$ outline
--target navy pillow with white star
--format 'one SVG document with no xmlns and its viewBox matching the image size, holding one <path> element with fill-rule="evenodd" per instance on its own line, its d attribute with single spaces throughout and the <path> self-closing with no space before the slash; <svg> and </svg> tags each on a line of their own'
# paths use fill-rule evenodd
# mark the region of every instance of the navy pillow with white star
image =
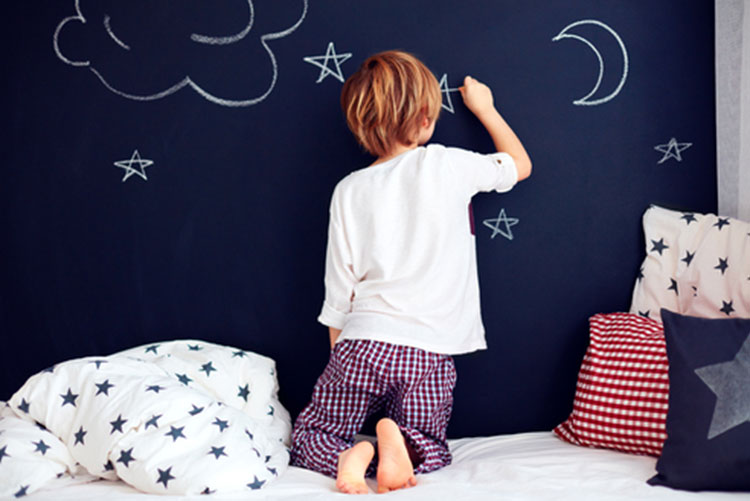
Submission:
<svg viewBox="0 0 750 501">
<path fill-rule="evenodd" d="M 750 319 L 709 319 L 685 316 L 663 309 L 661 313 L 664 323 L 669 367 L 670 391 L 667 421 L 667 438 L 656 466 L 658 474 L 649 480 L 650 484 L 696 491 L 709 490 L 750 491 Z"/>
</svg>

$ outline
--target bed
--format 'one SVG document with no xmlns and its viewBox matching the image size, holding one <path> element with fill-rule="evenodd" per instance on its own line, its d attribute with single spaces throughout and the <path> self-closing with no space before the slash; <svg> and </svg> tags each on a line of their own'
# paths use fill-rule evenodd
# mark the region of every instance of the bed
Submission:
<svg viewBox="0 0 750 501">
<path fill-rule="evenodd" d="M 417 487 L 389 494 L 400 499 L 651 499 L 750 499 L 750 224 L 730 218 L 651 207 L 644 213 L 645 258 L 633 291 L 631 311 L 596 314 L 589 319 L 590 342 L 580 368 L 572 412 L 555 430 L 450 440 L 454 461 L 449 467 L 419 477 Z M 332 478 L 287 465 L 291 418 L 279 398 L 275 361 L 258 354 L 198 340 L 178 340 L 140 346 L 113 355 L 64 361 L 33 376 L 0 409 L 0 497 L 60 500 L 110 499 L 117 500 L 163 499 L 163 495 L 212 494 L 213 499 L 327 499 L 338 495 Z"/>
</svg>

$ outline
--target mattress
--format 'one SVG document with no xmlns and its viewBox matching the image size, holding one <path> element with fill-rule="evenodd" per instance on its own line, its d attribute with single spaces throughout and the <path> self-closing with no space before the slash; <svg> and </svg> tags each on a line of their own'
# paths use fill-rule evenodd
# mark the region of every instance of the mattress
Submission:
<svg viewBox="0 0 750 501">
<path fill-rule="evenodd" d="M 417 487 L 385 495 L 399 499 L 421 501 L 433 501 L 445 499 L 497 500 L 574 500 L 578 501 L 641 500 L 750 500 L 750 493 L 690 492 L 651 486 L 645 482 L 655 473 L 656 458 L 576 446 L 561 441 L 548 431 L 486 437 L 454 439 L 449 442 L 454 455 L 453 464 L 439 471 L 419 476 Z M 342 497 L 336 492 L 334 480 L 313 472 L 291 466 L 280 478 L 261 490 L 221 496 L 210 496 L 213 500 L 247 499 L 315 501 Z M 84 478 L 58 480 L 47 489 L 38 491 L 26 498 L 32 500 L 76 501 L 87 500 L 128 501 L 165 500 L 163 496 L 140 493 L 121 481 L 88 481 Z M 384 496 L 375 494 L 375 482 L 368 480 L 372 496 Z M 170 500 L 191 498 L 169 497 Z"/>
</svg>

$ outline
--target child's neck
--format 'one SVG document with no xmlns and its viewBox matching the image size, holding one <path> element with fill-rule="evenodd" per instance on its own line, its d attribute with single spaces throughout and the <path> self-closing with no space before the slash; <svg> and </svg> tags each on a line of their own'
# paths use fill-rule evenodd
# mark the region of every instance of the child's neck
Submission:
<svg viewBox="0 0 750 501">
<path fill-rule="evenodd" d="M 409 145 L 398 143 L 389 152 L 384 155 L 379 157 L 376 161 L 371 164 L 371 166 L 386 162 L 406 152 L 414 149 L 418 146 L 418 142 L 414 142 Z"/>
</svg>

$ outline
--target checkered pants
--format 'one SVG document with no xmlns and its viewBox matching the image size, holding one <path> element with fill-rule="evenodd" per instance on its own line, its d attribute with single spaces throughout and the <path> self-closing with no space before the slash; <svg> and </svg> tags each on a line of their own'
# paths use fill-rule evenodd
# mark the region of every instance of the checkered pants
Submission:
<svg viewBox="0 0 750 501">
<path fill-rule="evenodd" d="M 457 378 L 452 356 L 432 353 L 420 349 L 370 340 L 345 340 L 336 344 L 327 366 L 315 385 L 311 402 L 297 418 L 292 436 L 291 464 L 336 477 L 338 454 L 354 445 L 354 437 L 360 430 L 366 418 L 384 406 L 386 415 L 397 423 L 409 446 L 419 459 L 415 462 L 415 473 L 426 473 L 450 464 L 452 457 L 448 449 L 446 430 L 452 409 L 452 392 Z M 377 456 L 368 470 L 368 475 L 374 475 Z"/>
</svg>

